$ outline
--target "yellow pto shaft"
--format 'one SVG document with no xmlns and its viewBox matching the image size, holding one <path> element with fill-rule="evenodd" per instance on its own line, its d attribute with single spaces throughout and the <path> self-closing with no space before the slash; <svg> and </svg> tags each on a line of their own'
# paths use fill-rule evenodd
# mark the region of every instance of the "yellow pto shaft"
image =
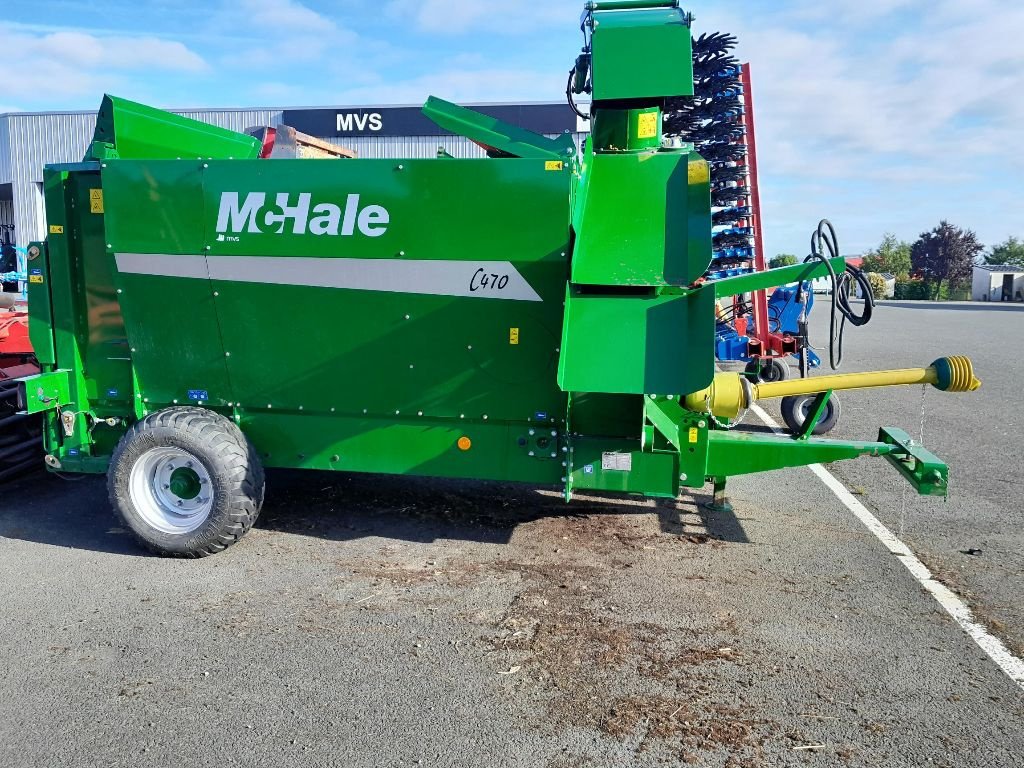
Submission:
<svg viewBox="0 0 1024 768">
<path fill-rule="evenodd" d="M 832 375 L 767 383 L 749 384 L 738 373 L 717 373 L 711 387 L 686 397 L 685 402 L 688 409 L 698 412 L 709 412 L 718 417 L 733 418 L 759 400 L 820 393 L 830 390 L 834 391 L 920 384 L 930 384 L 945 392 L 965 392 L 977 390 L 982 383 L 974 374 L 972 363 L 967 357 L 955 356 L 937 359 L 930 367 Z"/>
</svg>

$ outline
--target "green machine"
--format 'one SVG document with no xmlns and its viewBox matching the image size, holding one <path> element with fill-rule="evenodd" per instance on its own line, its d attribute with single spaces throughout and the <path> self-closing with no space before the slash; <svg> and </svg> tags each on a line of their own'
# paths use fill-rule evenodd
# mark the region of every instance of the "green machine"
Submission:
<svg viewBox="0 0 1024 768">
<path fill-rule="evenodd" d="M 833 389 L 929 382 L 946 391 L 966 391 L 979 385 L 966 358 L 945 358 L 929 368 L 754 386 L 734 374 L 714 374 L 713 339 L 717 297 L 824 275 L 825 264 L 807 264 L 701 285 L 712 252 L 708 165 L 691 147 L 662 139 L 662 108 L 667 98 L 692 94 L 690 18 L 673 2 L 588 2 L 583 21 L 586 42 L 570 87 L 592 94 L 592 134 L 580 153 L 569 136 L 551 140 L 434 98 L 423 109 L 435 122 L 488 148 L 482 159 L 334 160 L 262 160 L 257 140 L 112 97 L 104 98 L 93 143 L 83 163 L 49 166 L 44 177 L 49 237 L 29 247 L 30 335 L 43 372 L 20 382 L 23 412 L 42 414 L 45 461 L 54 472 L 107 473 L 112 504 L 143 543 L 162 555 L 203 556 L 232 545 L 254 524 L 264 497 L 264 466 L 560 484 L 568 501 L 580 489 L 671 498 L 712 481 L 721 508 L 726 477 L 865 455 L 884 456 L 923 494 L 946 494 L 946 466 L 898 429 L 883 429 L 877 442 L 832 442 L 811 435 Z M 757 398 L 808 397 L 806 428 L 795 437 L 738 431 L 735 421 Z"/>
</svg>

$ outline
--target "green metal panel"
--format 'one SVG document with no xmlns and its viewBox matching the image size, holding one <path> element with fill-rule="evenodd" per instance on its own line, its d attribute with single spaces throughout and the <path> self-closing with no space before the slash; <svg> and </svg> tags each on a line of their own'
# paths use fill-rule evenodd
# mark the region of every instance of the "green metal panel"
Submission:
<svg viewBox="0 0 1024 768">
<path fill-rule="evenodd" d="M 107 160 L 102 166 L 107 240 L 115 253 L 204 254 L 208 239 L 203 193 L 203 171 L 206 163 L 195 161 L 149 160 L 139 161 Z"/>
<path fill-rule="evenodd" d="M 577 235 L 572 262 L 572 282 L 578 284 L 639 286 L 690 285 L 705 272 L 711 259 L 710 187 L 707 163 L 695 153 L 667 152 L 610 154 L 588 153 L 585 159 L 581 188 L 574 202 L 573 223 Z"/>
<path fill-rule="evenodd" d="M 69 246 L 77 276 L 75 284 L 78 309 L 79 345 L 87 396 L 93 411 L 101 417 L 124 413 L 133 396 L 131 361 L 124 323 L 113 279 L 113 263 L 105 248 L 105 201 L 99 173 L 95 169 L 88 172 L 76 172 L 68 175 L 66 186 L 70 206 L 69 213 L 74 219 L 74 235 Z"/>
<path fill-rule="evenodd" d="M 712 290 L 700 290 L 684 294 L 644 295 L 604 295 L 587 293 L 571 287 L 567 295 L 565 324 L 559 368 L 559 384 L 565 391 L 634 394 L 683 394 L 701 390 L 709 385 L 713 377 L 714 296 Z"/>
<path fill-rule="evenodd" d="M 86 415 L 90 407 L 84 364 L 85 352 L 89 340 L 87 307 L 84 299 L 80 265 L 80 248 L 77 231 L 81 223 L 77 192 L 81 184 L 66 171 L 50 167 L 44 171 L 44 192 L 51 235 L 47 239 L 49 266 L 50 303 L 49 312 L 53 329 L 55 366 L 70 371 L 68 394 L 73 427 L 71 435 L 61 434 L 59 447 L 47 438 L 46 450 L 71 452 L 75 455 L 90 453 L 91 443 Z M 83 177 L 97 179 L 95 171 L 81 171 Z"/>
<path fill-rule="evenodd" d="M 50 294 L 50 274 L 48 250 L 45 242 L 32 242 L 29 247 L 27 266 L 29 277 L 27 293 L 30 310 L 29 325 L 29 336 L 33 351 L 40 365 L 46 368 L 52 367 L 56 361 L 52 308 L 52 302 Z M 54 223 L 53 227 L 63 230 L 63 225 Z"/>
<path fill-rule="evenodd" d="M 566 134 L 554 139 L 512 125 L 470 109 L 431 96 L 422 109 L 423 113 L 440 127 L 458 135 L 464 136 L 486 148 L 491 148 L 499 154 L 511 157 L 541 159 L 557 161 L 569 159 L 577 152 L 571 135 Z"/>
<path fill-rule="evenodd" d="M 113 96 L 105 95 L 97 116 L 97 123 L 92 144 L 87 159 L 103 159 L 111 157 L 160 159 L 235 158 L 242 159 L 258 157 L 262 145 L 256 138 Z"/>
<path fill-rule="evenodd" d="M 686 16 L 679 8 L 655 8 L 651 9 L 601 11 L 593 12 L 593 96 L 596 101 L 690 96 L 694 94 L 691 36 Z"/>
<path fill-rule="evenodd" d="M 204 176 L 207 211 L 215 209 L 225 191 L 241 189 L 275 194 L 309 192 L 312 206 L 325 201 L 345 207 L 350 194 L 358 194 L 360 206 L 379 206 L 389 212 L 386 230 L 375 236 L 294 235 L 290 228 L 281 234 L 248 231 L 220 239 L 213 216 L 207 215 L 210 258 L 230 273 L 234 256 L 278 257 L 260 265 L 271 270 L 275 284 L 215 280 L 219 318 L 236 398 L 246 405 L 315 409 L 378 415 L 422 412 L 429 416 L 524 420 L 538 412 L 563 413 L 564 398 L 555 385 L 555 365 L 562 321 L 568 210 L 568 174 L 537 160 L 467 161 L 381 161 L 340 164 L 297 161 L 212 164 Z M 294 258 L 381 260 L 393 291 L 346 288 L 344 275 L 331 285 L 330 262 L 300 261 Z M 537 300 L 506 300 L 497 285 L 518 273 Z M 430 285 L 438 265 L 455 270 L 443 286 Z M 252 307 L 288 307 L 287 313 L 255 313 Z M 278 349 L 302 361 L 301 366 L 283 364 Z M 529 226 L 500 226 L 508 221 L 530 222 Z M 359 270 L 371 270 L 370 262 L 360 262 Z"/>
<path fill-rule="evenodd" d="M 241 413 L 240 424 L 268 466 L 311 469 L 520 481 L 547 484 L 559 483 L 565 472 L 559 438 L 551 435 L 551 429 L 536 425 L 535 432 L 543 432 L 550 442 L 541 456 L 528 425 L 484 422 L 480 420 L 450 421 L 416 417 L 408 418 L 345 417 L 328 414 L 312 418 L 306 413 L 264 412 Z M 461 438 L 469 439 L 469 448 L 465 451 L 458 446 Z"/>
<path fill-rule="evenodd" d="M 55 410 L 61 407 L 65 407 L 71 404 L 70 388 L 71 384 L 71 372 L 63 370 L 42 373 L 22 379 L 22 383 L 24 395 L 22 399 L 24 404 L 26 413 L 32 414 Z"/>
<path fill-rule="evenodd" d="M 205 232 L 202 163 L 197 162 L 108 160 L 103 167 L 103 183 L 107 208 L 106 233 L 109 260 L 118 264 L 113 280 L 125 319 L 132 363 L 137 379 L 137 397 L 149 408 L 177 403 L 201 402 L 224 407 L 236 400 L 229 385 L 224 346 L 222 342 L 212 288 L 205 269 Z M 156 254 L 161 260 L 155 274 L 138 274 L 122 270 L 123 262 L 134 254 Z"/>
<path fill-rule="evenodd" d="M 604 151 L 636 151 L 658 149 L 662 142 L 662 112 L 659 105 L 634 109 L 604 109 L 596 110 L 592 118 L 592 137 L 595 148 Z"/>
<path fill-rule="evenodd" d="M 572 491 L 593 490 L 645 495 L 653 497 L 675 498 L 679 494 L 678 469 L 678 454 L 674 452 L 642 452 L 636 442 L 583 439 L 575 439 L 571 453 L 571 468 L 570 487 Z"/>
<path fill-rule="evenodd" d="M 565 396 L 556 385 L 556 364 L 562 323 L 568 232 L 569 173 L 539 160 L 309 162 L 303 161 L 191 163 L 108 161 L 103 175 L 112 214 L 108 216 L 107 239 L 118 259 L 152 267 L 121 269 L 118 278 L 141 394 L 150 408 L 191 400 L 275 410 L 343 413 L 400 418 L 404 415 L 527 422 L 538 414 L 564 414 Z M 336 234 L 315 232 L 316 210 L 337 203 Z M 388 214 L 366 235 L 357 213 L 376 206 Z M 284 214 L 283 207 L 305 205 L 302 227 L 273 218 Z M 384 271 L 387 284 L 352 286 L 345 281 Z M 182 313 L 152 312 L 171 296 Z M 351 204 L 352 234 L 345 234 L 345 211 Z M 447 284 L 436 286 L 436 267 L 445 270 Z M 220 222 L 222 201 L 235 208 Z M 509 219 L 530 226 L 498 226 Z M 517 285 L 529 298 L 510 293 Z"/>
</svg>

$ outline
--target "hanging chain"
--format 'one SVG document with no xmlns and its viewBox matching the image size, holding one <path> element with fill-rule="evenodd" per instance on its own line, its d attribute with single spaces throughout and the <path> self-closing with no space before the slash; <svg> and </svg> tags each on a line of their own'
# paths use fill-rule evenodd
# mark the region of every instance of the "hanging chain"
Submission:
<svg viewBox="0 0 1024 768">
<path fill-rule="evenodd" d="M 918 441 L 923 447 L 925 431 L 926 409 L 926 397 L 928 389 L 928 385 L 922 385 L 921 390 L 920 413 L 919 437 Z M 907 483 L 902 483 L 900 522 L 900 538 L 904 535 L 907 512 Z"/>
</svg>

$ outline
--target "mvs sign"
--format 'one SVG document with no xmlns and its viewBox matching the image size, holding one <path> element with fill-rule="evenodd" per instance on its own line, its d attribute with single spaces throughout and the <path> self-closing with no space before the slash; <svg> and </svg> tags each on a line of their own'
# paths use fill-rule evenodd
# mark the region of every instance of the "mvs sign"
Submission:
<svg viewBox="0 0 1024 768">
<path fill-rule="evenodd" d="M 379 112 L 366 113 L 362 112 L 339 112 L 336 116 L 336 130 L 338 134 L 351 134 L 369 131 L 374 132 L 379 132 L 383 130 L 383 115 Z"/>
<path fill-rule="evenodd" d="M 423 114 L 419 107 L 367 107 L 363 108 L 325 108 L 284 110 L 282 118 L 283 123 L 305 133 L 321 138 L 371 136 L 439 136 L 450 135 Z M 495 118 L 540 134 L 555 135 L 578 130 L 577 117 L 566 103 L 551 104 L 525 104 L 521 105 L 495 104 L 471 106 L 471 108 Z"/>
</svg>

